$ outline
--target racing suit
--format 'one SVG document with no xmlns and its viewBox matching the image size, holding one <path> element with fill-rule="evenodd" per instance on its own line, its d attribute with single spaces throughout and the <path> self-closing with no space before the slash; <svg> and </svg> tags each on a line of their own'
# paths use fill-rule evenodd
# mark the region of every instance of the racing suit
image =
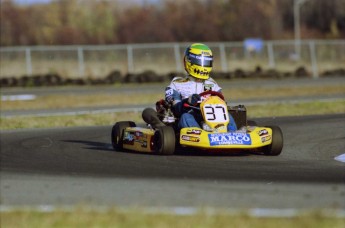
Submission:
<svg viewBox="0 0 345 228">
<path fill-rule="evenodd" d="M 170 103 L 172 103 L 172 108 L 174 115 L 180 118 L 178 125 L 179 129 L 187 127 L 194 127 L 201 128 L 199 124 L 202 119 L 201 115 L 196 113 L 192 110 L 184 107 L 184 103 L 188 102 L 193 94 L 199 94 L 205 91 L 211 90 L 212 91 L 221 92 L 221 87 L 211 78 L 204 80 L 196 79 L 190 76 L 184 77 L 177 77 L 173 78 L 173 79 L 168 87 L 166 87 L 165 94 L 165 100 Z M 230 122 L 228 125 L 228 131 L 233 131 L 237 130 L 236 124 L 233 118 L 229 113 L 230 118 Z"/>
</svg>

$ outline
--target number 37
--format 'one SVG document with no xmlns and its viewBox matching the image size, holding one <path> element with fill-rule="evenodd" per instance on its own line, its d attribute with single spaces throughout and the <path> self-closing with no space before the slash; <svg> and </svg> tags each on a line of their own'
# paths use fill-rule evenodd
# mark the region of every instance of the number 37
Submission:
<svg viewBox="0 0 345 228">
<path fill-rule="evenodd" d="M 226 109 L 223 105 L 205 105 L 204 108 L 205 119 L 208 121 L 212 122 L 216 122 L 227 121 L 228 119 L 228 113 Z"/>
</svg>

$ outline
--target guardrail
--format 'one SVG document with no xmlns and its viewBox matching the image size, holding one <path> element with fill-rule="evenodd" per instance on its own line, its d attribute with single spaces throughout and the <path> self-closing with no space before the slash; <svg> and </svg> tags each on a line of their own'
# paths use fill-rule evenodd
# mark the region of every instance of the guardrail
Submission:
<svg viewBox="0 0 345 228">
<path fill-rule="evenodd" d="M 106 45 L 54 46 L 0 47 L 1 66 L 0 71 L 0 77 L 32 75 L 52 73 L 71 78 L 88 77 L 94 78 L 103 77 L 113 71 L 118 71 L 124 74 L 142 72 L 146 70 L 151 70 L 158 73 L 183 72 L 183 52 L 190 43 L 155 43 L 149 44 Z M 345 59 L 345 40 L 302 40 L 298 45 L 299 57 L 296 53 L 296 44 L 294 40 L 282 40 L 280 41 L 264 41 L 261 50 L 255 50 L 245 47 L 244 42 L 218 42 L 206 43 L 212 50 L 215 58 L 213 70 L 219 72 L 229 72 L 237 69 L 246 70 L 252 70 L 258 67 L 265 69 L 274 69 L 284 71 L 290 71 L 301 66 L 305 67 L 314 77 L 318 77 L 321 72 L 344 67 Z"/>
</svg>

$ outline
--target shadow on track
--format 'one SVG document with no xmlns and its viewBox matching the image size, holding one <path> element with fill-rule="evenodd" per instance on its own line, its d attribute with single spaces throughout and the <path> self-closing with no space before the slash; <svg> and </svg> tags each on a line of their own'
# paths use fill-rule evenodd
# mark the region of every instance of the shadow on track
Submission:
<svg viewBox="0 0 345 228">
<path fill-rule="evenodd" d="M 109 143 L 105 143 L 92 141 L 78 140 L 61 140 L 64 142 L 73 143 L 77 143 L 86 145 L 88 147 L 84 147 L 84 149 L 97 150 L 109 151 L 113 152 L 112 145 Z"/>
<path fill-rule="evenodd" d="M 223 156 L 231 156 L 242 157 L 256 155 L 261 155 L 261 154 L 254 151 L 245 151 L 241 150 L 235 151 L 212 151 L 200 150 L 196 150 L 192 148 L 184 148 L 178 147 L 175 151 L 174 155 L 171 156 L 195 156 L 206 157 L 211 156 L 209 157 L 216 156 L 216 157 Z M 96 150 L 106 151 L 120 153 L 138 154 L 147 155 L 160 156 L 160 155 L 153 153 L 149 153 L 134 151 L 127 150 L 119 151 L 115 151 L 112 147 L 111 143 L 105 143 L 92 141 L 80 140 L 63 140 L 63 142 L 72 143 L 76 143 L 85 145 L 87 147 L 83 147 L 83 149 Z"/>
<path fill-rule="evenodd" d="M 258 154 L 251 151 L 244 151 L 239 150 L 233 151 L 235 150 L 230 151 L 220 150 L 216 151 L 204 150 L 200 149 L 200 150 L 193 148 L 183 148 L 179 147 L 177 148 L 176 149 L 174 155 L 189 156 L 197 156 L 206 157 L 210 156 L 210 157 L 214 156 L 218 157 L 225 156 L 229 156 L 229 157 L 233 156 L 238 157 L 242 157 L 254 155 L 256 155 Z"/>
</svg>

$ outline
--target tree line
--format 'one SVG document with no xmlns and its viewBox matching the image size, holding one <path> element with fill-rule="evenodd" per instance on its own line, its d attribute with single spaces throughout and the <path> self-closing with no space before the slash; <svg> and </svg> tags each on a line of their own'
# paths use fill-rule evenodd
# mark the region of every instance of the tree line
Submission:
<svg viewBox="0 0 345 228">
<path fill-rule="evenodd" d="M 24 5 L 17 5 L 11 0 L 2 0 L 0 4 L 1 12 L 1 34 L 0 46 L 38 45 L 106 44 L 170 42 L 187 42 L 198 41 L 202 42 L 223 41 L 240 41 L 249 37 L 256 37 L 268 40 L 273 39 L 293 39 L 294 29 L 293 0 L 262 0 L 258 1 L 248 0 L 160 0 L 155 5 L 146 0 L 146 4 L 135 4 L 123 6 L 123 1 L 119 0 L 107 1 L 101 1 L 55 0 L 48 4 Z M 343 39 L 345 35 L 345 0 L 309 0 L 300 5 L 299 9 L 301 13 L 301 30 L 302 38 L 325 39 Z"/>
</svg>

